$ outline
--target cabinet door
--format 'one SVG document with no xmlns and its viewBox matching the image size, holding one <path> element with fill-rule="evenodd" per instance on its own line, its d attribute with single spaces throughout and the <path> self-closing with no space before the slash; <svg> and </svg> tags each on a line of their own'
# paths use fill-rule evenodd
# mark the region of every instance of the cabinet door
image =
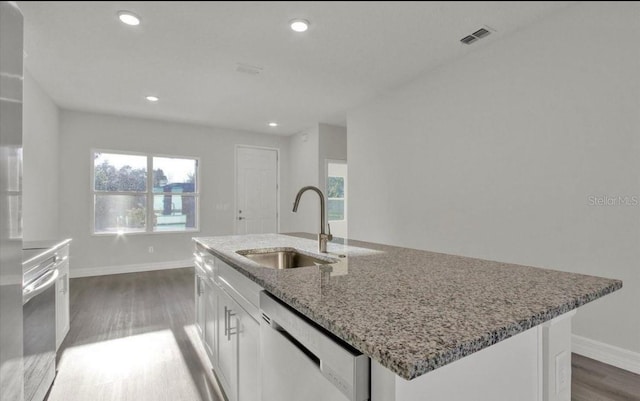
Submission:
<svg viewBox="0 0 640 401">
<path fill-rule="evenodd" d="M 202 341 L 204 341 L 205 315 L 205 285 L 202 276 L 197 273 L 195 275 L 195 308 L 196 314 L 195 319 L 195 323 L 197 331 Z"/>
<path fill-rule="evenodd" d="M 216 286 L 212 284 L 207 280 L 202 279 L 202 283 L 204 287 L 204 331 L 203 336 L 205 348 L 209 356 L 212 366 L 216 367 L 218 362 L 217 349 L 217 335 L 216 331 L 217 321 L 217 310 Z"/>
<path fill-rule="evenodd" d="M 237 379 L 238 368 L 237 337 L 236 333 L 238 328 L 238 313 L 240 309 L 232 299 L 222 289 L 218 289 L 218 325 L 217 329 L 219 341 L 218 342 L 218 367 L 217 372 L 224 391 L 229 401 L 237 401 L 238 377 Z"/>
<path fill-rule="evenodd" d="M 56 295 L 55 299 L 56 309 L 56 350 L 59 348 L 70 328 L 69 293 L 69 275 L 68 260 L 59 267 L 60 275 L 55 285 L 56 289 Z"/>
<path fill-rule="evenodd" d="M 238 312 L 238 327 L 236 336 L 238 337 L 238 401 L 260 401 L 259 384 L 260 362 L 260 351 L 259 347 L 260 341 L 260 326 L 258 322 L 254 320 L 252 316 L 242 308 L 237 308 Z"/>
</svg>

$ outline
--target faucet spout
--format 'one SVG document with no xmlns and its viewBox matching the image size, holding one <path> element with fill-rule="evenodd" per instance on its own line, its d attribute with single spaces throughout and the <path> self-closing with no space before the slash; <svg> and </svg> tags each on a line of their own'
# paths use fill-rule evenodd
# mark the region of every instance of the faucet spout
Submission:
<svg viewBox="0 0 640 401">
<path fill-rule="evenodd" d="M 330 230 L 330 226 L 328 226 L 328 233 L 325 233 L 326 214 L 325 211 L 325 199 L 324 195 L 320 189 L 314 186 L 305 186 L 299 190 L 296 196 L 293 207 L 292 211 L 297 212 L 302 194 L 309 190 L 313 191 L 317 193 L 320 199 L 320 233 L 318 234 L 319 248 L 320 253 L 327 253 L 327 242 L 332 240 L 332 236 Z"/>
</svg>

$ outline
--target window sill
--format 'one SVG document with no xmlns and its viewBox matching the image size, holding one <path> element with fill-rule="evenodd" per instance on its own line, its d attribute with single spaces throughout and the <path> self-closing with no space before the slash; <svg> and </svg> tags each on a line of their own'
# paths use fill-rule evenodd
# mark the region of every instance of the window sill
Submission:
<svg viewBox="0 0 640 401">
<path fill-rule="evenodd" d="M 140 232 L 127 232 L 119 233 L 115 232 L 97 233 L 91 233 L 90 235 L 94 237 L 111 237 L 109 236 L 118 237 L 134 236 L 145 235 L 152 235 L 175 234 L 189 234 L 198 233 L 201 231 L 198 229 L 193 229 L 191 230 L 187 230 L 165 231 L 158 231 L 146 232 L 148 231 Z"/>
</svg>

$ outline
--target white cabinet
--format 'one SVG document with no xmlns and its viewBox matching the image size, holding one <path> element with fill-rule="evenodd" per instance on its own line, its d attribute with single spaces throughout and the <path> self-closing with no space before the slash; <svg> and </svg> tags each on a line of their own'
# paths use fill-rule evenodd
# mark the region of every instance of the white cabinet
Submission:
<svg viewBox="0 0 640 401">
<path fill-rule="evenodd" d="M 224 290 L 218 288 L 218 310 L 217 331 L 219 340 L 218 347 L 218 379 L 222 382 L 222 386 L 229 401 L 237 401 L 238 385 L 237 369 L 238 363 L 237 350 L 238 346 L 237 327 L 237 317 L 238 309 L 234 301 L 228 296 Z"/>
<path fill-rule="evenodd" d="M 217 323 L 217 286 L 208 279 L 203 281 L 204 287 L 204 299 L 205 303 L 204 310 L 204 327 L 203 340 L 205 348 L 208 354 L 213 367 L 217 367 L 217 335 L 216 331 Z"/>
<path fill-rule="evenodd" d="M 249 314 L 244 309 L 239 308 L 237 313 L 238 361 L 238 400 L 245 401 L 259 401 L 260 397 L 259 377 L 260 371 L 260 324 Z"/>
<path fill-rule="evenodd" d="M 69 245 L 67 244 L 56 252 L 57 259 L 61 261 L 58 266 L 59 275 L 55 285 L 56 293 L 55 301 L 56 319 L 56 350 L 59 348 L 68 332 L 70 327 L 70 312 L 69 289 Z"/>
<path fill-rule="evenodd" d="M 194 284 L 195 292 L 195 324 L 198 334 L 203 341 L 204 339 L 205 315 L 205 302 L 206 304 L 205 295 L 205 278 L 204 273 L 198 265 L 196 265 L 195 270 L 195 286 Z"/>
<path fill-rule="evenodd" d="M 217 313 L 216 286 L 213 282 L 213 271 L 214 261 L 212 256 L 205 252 L 196 248 L 194 255 L 195 275 L 195 326 L 213 366 L 215 367 L 217 363 L 217 348 L 216 319 Z"/>
<path fill-rule="evenodd" d="M 260 327 L 258 322 L 259 310 L 259 294 L 261 287 L 200 247 L 196 245 L 195 261 L 196 267 L 196 324 L 202 327 L 201 337 L 213 368 L 228 401 L 260 401 L 259 379 L 260 357 L 259 343 Z M 205 276 L 200 278 L 201 294 L 198 290 L 198 272 Z"/>
<path fill-rule="evenodd" d="M 258 322 L 237 302 L 222 288 L 218 287 L 218 350 L 218 376 L 229 401 L 259 401 L 259 345 L 260 327 Z"/>
</svg>

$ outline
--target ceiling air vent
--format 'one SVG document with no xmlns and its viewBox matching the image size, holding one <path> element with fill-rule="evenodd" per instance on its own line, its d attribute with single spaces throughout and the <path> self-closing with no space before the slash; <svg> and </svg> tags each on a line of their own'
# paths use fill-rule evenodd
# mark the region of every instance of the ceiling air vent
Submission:
<svg viewBox="0 0 640 401">
<path fill-rule="evenodd" d="M 482 28 L 471 34 L 474 36 L 478 38 L 482 38 L 490 34 L 490 31 L 484 28 Z"/>
<path fill-rule="evenodd" d="M 471 35 L 470 35 L 461 39 L 461 42 L 465 44 L 470 44 L 479 39 Z"/>
<path fill-rule="evenodd" d="M 469 35 L 464 37 L 460 41 L 465 44 L 469 45 L 469 44 L 473 43 L 479 39 L 483 38 L 491 34 L 492 30 L 487 27 L 483 28 L 481 28 Z"/>
</svg>

